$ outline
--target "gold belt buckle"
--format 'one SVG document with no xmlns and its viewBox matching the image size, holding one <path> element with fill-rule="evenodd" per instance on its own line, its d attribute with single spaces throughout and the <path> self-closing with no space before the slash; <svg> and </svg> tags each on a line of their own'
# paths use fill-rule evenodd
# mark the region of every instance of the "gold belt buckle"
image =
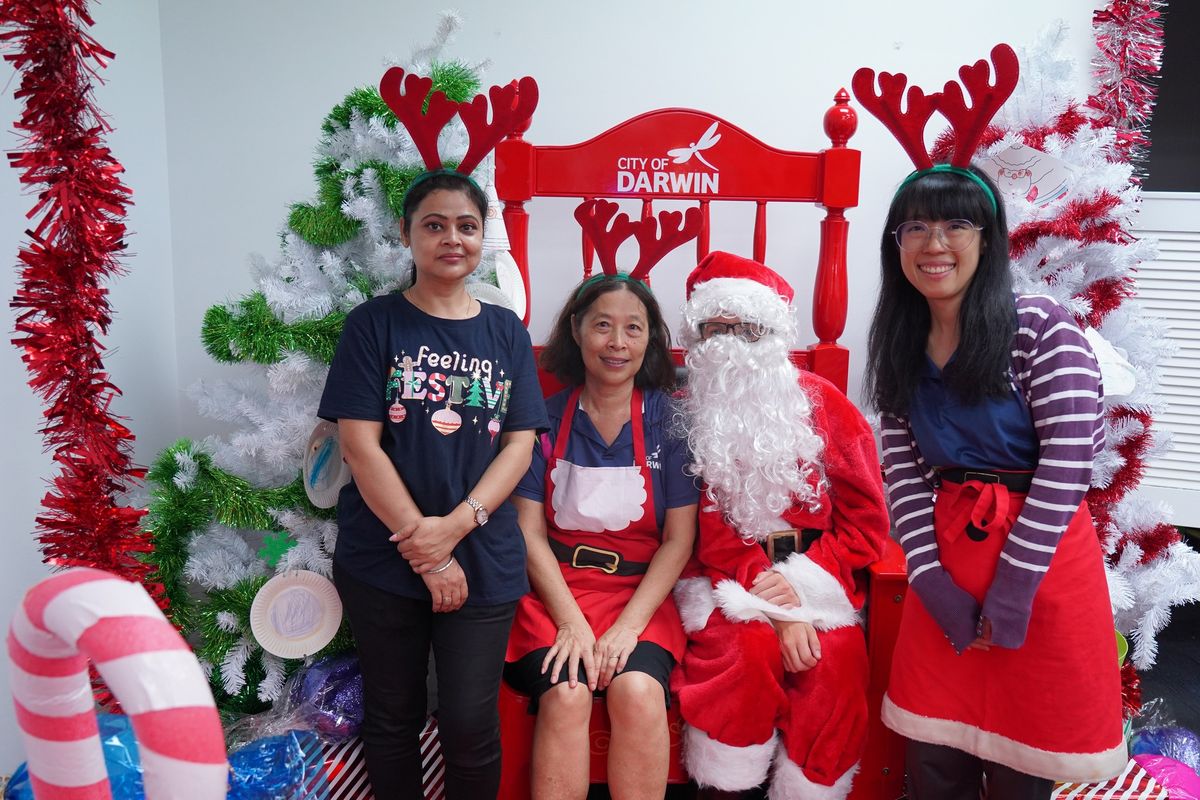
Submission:
<svg viewBox="0 0 1200 800">
<path fill-rule="evenodd" d="M 974 480 L 986 483 L 1000 483 L 1000 477 L 996 474 L 987 472 L 973 471 L 966 471 L 964 474 L 964 482 Z"/>
<path fill-rule="evenodd" d="M 575 548 L 572 554 L 571 566 L 578 569 L 589 568 L 599 569 L 607 574 L 615 574 L 620 562 L 620 558 L 619 554 L 613 551 L 596 548 L 581 544 L 575 546 Z M 584 564 L 578 563 L 578 558 L 581 551 L 586 551 L 612 558 L 611 564 L 606 565 Z"/>
<path fill-rule="evenodd" d="M 776 543 L 782 540 L 790 540 L 790 547 L 786 546 L 782 548 L 785 552 L 784 557 L 799 550 L 798 530 L 793 529 L 771 532 L 766 539 L 766 549 L 768 557 L 772 563 L 776 563 Z"/>
</svg>

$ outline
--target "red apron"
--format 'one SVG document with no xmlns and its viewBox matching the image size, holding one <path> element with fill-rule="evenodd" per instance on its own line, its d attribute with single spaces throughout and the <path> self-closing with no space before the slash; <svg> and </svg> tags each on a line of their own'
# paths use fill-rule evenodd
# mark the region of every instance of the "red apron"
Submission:
<svg viewBox="0 0 1200 800">
<path fill-rule="evenodd" d="M 623 561 L 649 563 L 662 541 L 656 518 L 650 470 L 647 465 L 642 420 L 642 393 L 634 388 L 631 400 L 631 419 L 635 464 L 623 467 L 580 467 L 564 458 L 581 389 L 576 389 L 569 398 L 545 472 L 545 512 L 549 536 L 572 548 L 580 544 L 595 551 L 617 553 Z M 608 573 L 599 568 L 578 568 L 559 562 L 565 580 L 597 639 L 613 625 L 642 580 L 643 574 L 621 576 Z M 535 650 L 553 645 L 558 628 L 535 592 L 530 592 L 519 601 L 505 659 L 512 662 Z M 673 598 L 669 593 L 638 639 L 660 645 L 679 660 L 687 642 Z"/>
<path fill-rule="evenodd" d="M 943 742 L 1029 773 L 1066 778 L 1074 768 L 1091 769 L 1097 755 L 1122 744 L 1121 692 L 1113 620 L 1099 542 L 1086 506 L 1081 505 L 1064 533 L 1034 600 L 1026 641 L 1017 649 L 966 650 L 959 656 L 913 592 L 907 594 L 887 694 L 891 703 L 927 722 L 942 720 L 956 723 L 955 741 Z M 963 484 L 944 482 L 938 493 L 933 521 L 941 562 L 956 583 L 982 603 L 1008 535 L 1025 502 L 1025 496 L 999 484 L 970 481 Z M 909 719 L 901 733 L 926 741 L 924 724 Z M 965 533 L 968 521 L 989 534 L 980 542 Z"/>
</svg>

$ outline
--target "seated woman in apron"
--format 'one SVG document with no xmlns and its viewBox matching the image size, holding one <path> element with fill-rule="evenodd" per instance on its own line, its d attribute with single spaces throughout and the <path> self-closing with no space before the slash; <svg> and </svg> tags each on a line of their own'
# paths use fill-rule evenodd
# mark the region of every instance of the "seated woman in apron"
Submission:
<svg viewBox="0 0 1200 800">
<path fill-rule="evenodd" d="M 528 569 L 533 591 L 519 602 L 508 650 L 505 679 L 532 698 L 531 710 L 537 713 L 532 766 L 533 796 L 586 796 L 589 782 L 589 727 L 593 694 L 605 693 L 612 728 L 608 774 L 613 797 L 664 796 L 669 763 L 667 716 L 669 676 L 686 643 L 671 591 L 693 548 L 698 489 L 685 470 L 688 461 L 685 442 L 672 433 L 673 404 L 665 391 L 674 381 L 669 331 L 647 285 L 620 273 L 598 275 L 580 284 L 558 316 L 541 364 L 570 387 L 546 400 L 552 427 L 534 449 L 532 465 L 513 496 L 528 549 Z"/>
</svg>

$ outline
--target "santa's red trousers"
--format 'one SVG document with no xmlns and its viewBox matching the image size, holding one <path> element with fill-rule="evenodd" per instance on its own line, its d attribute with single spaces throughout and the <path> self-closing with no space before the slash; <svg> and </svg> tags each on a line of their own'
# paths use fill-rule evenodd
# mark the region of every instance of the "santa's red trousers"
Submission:
<svg viewBox="0 0 1200 800">
<path fill-rule="evenodd" d="M 687 650 L 671 681 L 683 720 L 720 744 L 738 748 L 765 744 L 778 729 L 787 756 L 812 783 L 829 787 L 859 762 L 866 743 L 868 663 L 864 633 L 857 624 L 818 633 L 822 658 L 813 669 L 792 673 L 784 671 L 778 638 L 772 626 L 762 621 L 730 622 L 718 608 L 712 612 L 704 628 L 690 633 Z M 728 789 L 750 789 L 766 778 L 765 774 L 746 786 L 723 786 Z"/>
</svg>

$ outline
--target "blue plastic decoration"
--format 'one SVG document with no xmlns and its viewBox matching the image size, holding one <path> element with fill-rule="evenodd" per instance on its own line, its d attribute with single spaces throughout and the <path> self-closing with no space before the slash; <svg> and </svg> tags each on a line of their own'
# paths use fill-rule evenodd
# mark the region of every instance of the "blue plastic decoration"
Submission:
<svg viewBox="0 0 1200 800">
<path fill-rule="evenodd" d="M 1165 756 L 1185 764 L 1193 770 L 1200 773 L 1200 737 L 1195 732 L 1180 726 L 1146 727 L 1135 732 L 1131 739 L 1130 748 L 1131 755 L 1148 754 Z"/>
<path fill-rule="evenodd" d="M 358 734 L 362 722 L 363 710 L 362 678 L 357 659 L 353 654 L 325 658 L 305 668 L 293 681 L 290 699 L 301 711 L 305 720 L 318 732 L 332 738 L 347 738 Z"/>
</svg>

